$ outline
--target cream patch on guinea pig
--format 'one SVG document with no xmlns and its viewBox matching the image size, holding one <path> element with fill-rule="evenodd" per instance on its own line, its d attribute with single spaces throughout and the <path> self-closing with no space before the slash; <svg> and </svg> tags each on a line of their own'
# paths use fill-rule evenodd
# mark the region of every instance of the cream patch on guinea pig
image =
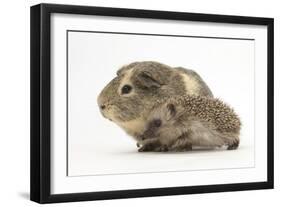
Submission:
<svg viewBox="0 0 281 207">
<path fill-rule="evenodd" d="M 195 94 L 199 94 L 199 87 L 200 89 L 198 82 L 192 77 L 191 77 L 184 73 L 181 73 L 181 77 L 182 76 L 186 91 L 191 95 Z"/>
<path fill-rule="evenodd" d="M 142 133 L 145 126 L 145 122 L 143 118 L 144 117 L 140 117 L 138 118 L 130 121 L 122 122 L 117 122 L 117 123 L 121 128 L 125 129 L 126 132 L 131 135 L 140 134 Z"/>
<path fill-rule="evenodd" d="M 120 82 L 120 84 L 118 90 L 118 94 L 121 96 L 127 97 L 131 96 L 135 94 L 134 89 L 133 87 L 132 89 L 132 91 L 130 93 L 126 94 L 122 94 L 122 88 L 126 85 L 128 85 L 132 87 L 134 86 L 133 85 L 131 81 L 131 78 L 133 74 L 133 68 L 130 69 L 124 72 L 123 76 Z"/>
</svg>

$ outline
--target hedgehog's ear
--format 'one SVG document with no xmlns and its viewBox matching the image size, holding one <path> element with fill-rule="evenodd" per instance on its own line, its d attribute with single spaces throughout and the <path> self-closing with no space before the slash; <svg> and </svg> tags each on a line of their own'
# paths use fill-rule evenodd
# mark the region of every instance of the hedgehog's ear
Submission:
<svg viewBox="0 0 281 207">
<path fill-rule="evenodd" d="M 177 110 L 174 104 L 170 103 L 166 105 L 166 111 L 167 109 L 166 113 L 166 117 L 167 121 L 168 121 L 175 117 L 177 113 Z"/>
<path fill-rule="evenodd" d="M 168 121 L 172 119 L 176 119 L 177 117 L 181 116 L 184 111 L 184 109 L 180 106 L 174 106 L 176 105 L 172 103 L 168 103 L 166 106 L 166 120 Z"/>
</svg>

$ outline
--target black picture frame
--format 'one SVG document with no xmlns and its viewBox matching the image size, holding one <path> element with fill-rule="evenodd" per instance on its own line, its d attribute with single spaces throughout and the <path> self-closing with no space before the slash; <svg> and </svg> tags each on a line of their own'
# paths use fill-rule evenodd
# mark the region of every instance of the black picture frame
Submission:
<svg viewBox="0 0 281 207">
<path fill-rule="evenodd" d="M 31 165 L 30 172 L 30 199 L 35 202 L 42 203 L 81 201 L 124 198 L 173 195 L 203 193 L 231 191 L 251 190 L 260 189 L 271 189 L 274 185 L 274 149 L 273 145 L 274 119 L 274 76 L 273 65 L 274 61 L 273 57 L 274 47 L 274 20 L 270 18 L 203 14 L 161 11 L 128 9 L 65 5 L 47 4 L 40 4 L 31 7 L 31 35 L 30 37 L 31 57 L 30 61 L 31 65 L 31 143 L 30 159 Z M 50 15 L 53 13 L 59 13 L 124 17 L 175 20 L 202 22 L 213 22 L 239 24 L 258 25 L 263 25 L 267 26 L 267 42 L 268 40 L 267 55 L 268 60 L 267 67 L 267 102 L 268 106 L 267 111 L 267 144 L 267 181 L 263 182 L 256 182 L 232 184 L 212 185 L 161 188 L 129 190 L 99 192 L 95 192 L 64 194 L 50 194 L 51 185 L 50 172 L 50 148 L 51 150 L 50 135 L 51 120 L 50 113 L 51 99 L 50 82 L 51 78 L 50 69 Z"/>
</svg>

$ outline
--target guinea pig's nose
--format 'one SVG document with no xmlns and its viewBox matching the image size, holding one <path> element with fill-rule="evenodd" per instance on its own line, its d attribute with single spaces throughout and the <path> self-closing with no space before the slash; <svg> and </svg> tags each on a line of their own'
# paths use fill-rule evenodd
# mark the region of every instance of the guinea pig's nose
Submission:
<svg viewBox="0 0 281 207">
<path fill-rule="evenodd" d="M 103 111 L 106 107 L 103 103 L 100 107 Z"/>
</svg>

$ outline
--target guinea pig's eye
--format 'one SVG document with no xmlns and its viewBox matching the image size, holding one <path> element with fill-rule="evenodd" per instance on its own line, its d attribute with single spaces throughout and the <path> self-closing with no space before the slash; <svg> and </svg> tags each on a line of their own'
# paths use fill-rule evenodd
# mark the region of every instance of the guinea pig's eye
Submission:
<svg viewBox="0 0 281 207">
<path fill-rule="evenodd" d="M 163 122 L 159 119 L 157 119 L 153 121 L 153 125 L 156 127 L 160 127 L 162 123 Z"/>
<path fill-rule="evenodd" d="M 121 90 L 122 94 L 127 94 L 131 92 L 132 88 L 132 86 L 128 85 L 124 85 Z"/>
</svg>

